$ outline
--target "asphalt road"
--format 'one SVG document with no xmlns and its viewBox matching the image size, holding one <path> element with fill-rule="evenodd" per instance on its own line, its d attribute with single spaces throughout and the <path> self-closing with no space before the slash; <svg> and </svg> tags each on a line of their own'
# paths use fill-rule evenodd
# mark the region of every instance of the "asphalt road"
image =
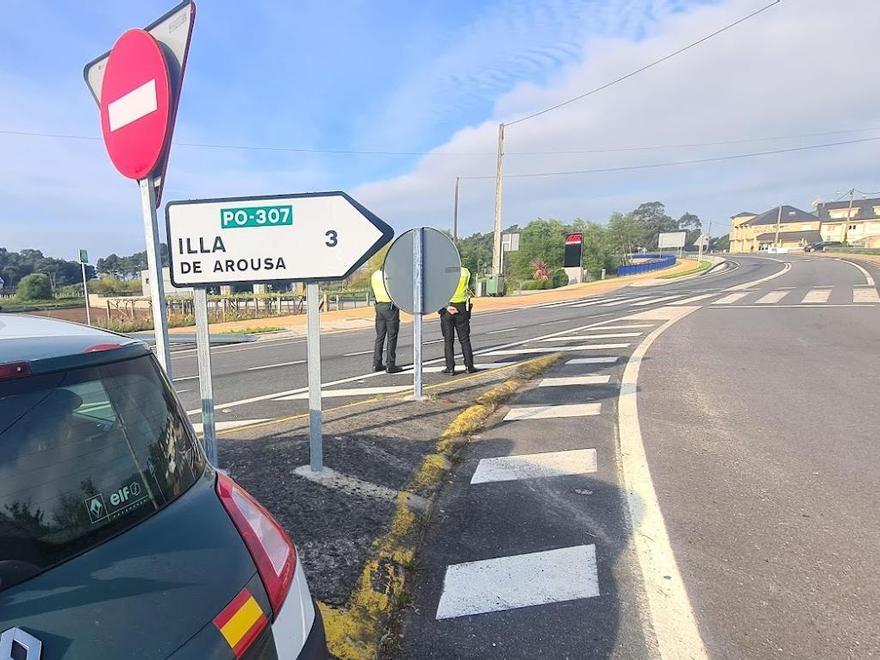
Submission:
<svg viewBox="0 0 880 660">
<path fill-rule="evenodd" d="M 876 341 L 880 318 L 877 307 L 735 308 L 707 305 L 659 337 L 640 379 L 640 416 L 651 470 L 672 543 L 708 652 L 717 658 L 872 657 L 880 656 L 880 576 L 876 569 L 876 553 L 880 543 L 880 514 L 877 489 L 880 458 L 878 449 L 880 360 Z M 759 287 L 761 292 L 826 285 L 838 289 L 866 283 L 857 268 L 837 260 L 790 257 L 791 271 Z"/>
<path fill-rule="evenodd" d="M 566 359 L 546 375 L 557 382 L 529 390 L 500 412 L 495 425 L 468 445 L 440 498 L 412 587 L 413 600 L 401 625 L 398 657 L 723 658 L 873 657 L 880 653 L 880 582 L 873 562 L 880 537 L 876 489 L 879 458 L 875 438 L 880 412 L 875 405 L 880 359 L 873 342 L 880 306 L 871 273 L 837 260 L 785 255 L 733 258 L 736 267 L 724 273 L 653 289 L 621 292 L 622 301 L 551 310 L 561 317 L 556 337 L 534 337 L 539 328 L 522 329 L 521 353 L 546 342 L 568 348 Z M 607 326 L 637 330 L 638 337 L 595 351 Z M 550 310 L 517 311 L 530 324 Z"/>
<path fill-rule="evenodd" d="M 662 305 L 666 296 L 678 295 L 678 299 L 701 294 L 714 293 L 741 282 L 771 275 L 782 267 L 778 262 L 764 259 L 738 259 L 733 266 L 723 272 L 649 288 L 630 287 L 614 292 L 605 299 L 581 299 L 569 304 L 538 306 L 523 296 L 523 308 L 480 313 L 478 302 L 472 320 L 472 339 L 478 363 L 496 364 L 526 357 L 513 355 L 483 357 L 480 353 L 520 345 L 533 339 L 633 311 L 642 311 Z M 307 383 L 306 344 L 305 339 L 279 339 L 211 349 L 217 421 L 220 429 L 255 420 L 266 420 L 305 412 Z M 412 382 L 411 372 L 394 375 L 370 373 L 373 329 L 324 334 L 321 341 L 324 408 L 372 397 L 377 392 L 373 388 L 402 387 Z M 172 353 L 174 384 L 183 403 L 196 423 L 201 418 L 195 349 L 182 349 Z M 437 315 L 428 315 L 425 324 L 423 357 L 430 367 L 442 364 L 443 350 Z M 412 332 L 410 324 L 401 325 L 397 360 L 403 367 L 412 363 Z M 449 376 L 430 372 L 426 377 L 427 384 Z M 338 396 L 338 390 L 349 390 L 346 396 Z"/>
</svg>

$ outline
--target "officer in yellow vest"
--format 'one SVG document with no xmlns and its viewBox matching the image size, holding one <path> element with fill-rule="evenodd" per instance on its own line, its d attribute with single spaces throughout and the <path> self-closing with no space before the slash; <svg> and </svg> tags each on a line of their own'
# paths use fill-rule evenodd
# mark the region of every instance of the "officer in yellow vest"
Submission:
<svg viewBox="0 0 880 660">
<path fill-rule="evenodd" d="M 393 304 L 385 286 L 382 270 L 378 269 L 371 275 L 371 286 L 375 301 L 375 321 L 376 337 L 373 355 L 373 370 L 377 372 L 385 370 L 389 373 L 398 373 L 403 370 L 396 365 L 396 351 L 400 320 L 399 308 Z M 383 352 L 387 336 L 387 363 L 383 364 Z"/>
<path fill-rule="evenodd" d="M 450 300 L 448 306 L 439 311 L 441 324 L 441 329 L 444 341 L 445 367 L 444 374 L 455 375 L 454 333 L 457 334 L 461 347 L 465 366 L 468 373 L 474 373 L 479 371 L 475 366 L 470 337 L 470 329 L 471 305 L 468 287 L 471 275 L 470 271 L 462 266 L 457 288 Z"/>
</svg>

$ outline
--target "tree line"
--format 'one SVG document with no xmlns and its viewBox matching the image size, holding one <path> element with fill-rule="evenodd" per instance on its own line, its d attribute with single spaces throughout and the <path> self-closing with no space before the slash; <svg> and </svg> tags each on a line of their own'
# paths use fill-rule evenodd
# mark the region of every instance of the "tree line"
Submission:
<svg viewBox="0 0 880 660">
<path fill-rule="evenodd" d="M 21 280 L 34 273 L 45 275 L 53 297 L 61 287 L 76 285 L 81 287 L 82 277 L 81 264 L 77 261 L 45 256 L 40 250 L 32 249 L 23 249 L 17 252 L 0 247 L 0 277 L 4 282 L 4 287 L 15 290 Z M 88 279 L 94 278 L 96 274 L 94 266 L 86 266 L 86 275 Z"/>
<path fill-rule="evenodd" d="M 647 202 L 628 212 L 614 212 L 606 224 L 578 219 L 568 223 L 555 219 L 538 218 L 521 227 L 513 225 L 505 233 L 520 233 L 519 251 L 505 253 L 504 271 L 508 278 L 531 279 L 537 270 L 552 271 L 562 267 L 564 255 L 564 237 L 570 233 L 583 233 L 583 265 L 585 270 L 595 277 L 599 277 L 603 269 L 608 273 L 614 273 L 617 267 L 624 264 L 629 254 L 657 249 L 659 232 L 687 231 L 686 244 L 693 245 L 702 233 L 702 222 L 697 215 L 687 212 L 676 219 L 669 215 L 661 202 Z M 493 233 L 486 232 L 459 239 L 458 245 L 463 264 L 474 273 L 485 273 L 492 269 Z"/>
</svg>

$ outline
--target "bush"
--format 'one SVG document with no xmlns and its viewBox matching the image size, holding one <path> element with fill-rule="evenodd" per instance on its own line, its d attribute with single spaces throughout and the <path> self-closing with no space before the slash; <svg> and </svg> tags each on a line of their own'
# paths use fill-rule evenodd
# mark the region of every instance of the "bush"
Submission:
<svg viewBox="0 0 880 660">
<path fill-rule="evenodd" d="M 551 277 L 552 286 L 555 288 L 568 285 L 569 281 L 568 274 L 561 268 L 554 271 Z"/>
<path fill-rule="evenodd" d="M 31 273 L 20 280 L 16 292 L 16 296 L 20 301 L 48 300 L 52 298 L 52 292 L 49 277 L 43 273 Z"/>
<path fill-rule="evenodd" d="M 89 283 L 89 288 L 91 292 L 104 296 L 135 294 L 141 295 L 142 291 L 141 280 L 122 280 L 113 277 L 105 276 L 97 280 L 94 280 Z"/>
</svg>

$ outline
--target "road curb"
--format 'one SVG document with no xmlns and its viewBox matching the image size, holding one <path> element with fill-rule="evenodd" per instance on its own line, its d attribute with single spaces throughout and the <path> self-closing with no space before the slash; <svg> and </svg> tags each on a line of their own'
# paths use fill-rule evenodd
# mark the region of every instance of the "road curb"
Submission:
<svg viewBox="0 0 880 660">
<path fill-rule="evenodd" d="M 554 354 L 523 362 L 517 369 L 514 375 L 482 394 L 447 426 L 438 439 L 433 452 L 425 456 L 406 489 L 399 494 L 388 532 L 373 541 L 371 555 L 363 566 L 347 606 L 342 608 L 318 602 L 323 617 L 328 645 L 333 656 L 344 660 L 375 658 L 388 642 L 388 630 L 394 616 L 407 602 L 406 579 L 415 568 L 417 547 L 421 540 L 424 527 L 430 518 L 433 501 L 443 476 L 451 469 L 456 452 L 474 432 L 478 430 L 498 407 L 508 400 L 528 381 L 552 366 L 562 356 Z"/>
</svg>

